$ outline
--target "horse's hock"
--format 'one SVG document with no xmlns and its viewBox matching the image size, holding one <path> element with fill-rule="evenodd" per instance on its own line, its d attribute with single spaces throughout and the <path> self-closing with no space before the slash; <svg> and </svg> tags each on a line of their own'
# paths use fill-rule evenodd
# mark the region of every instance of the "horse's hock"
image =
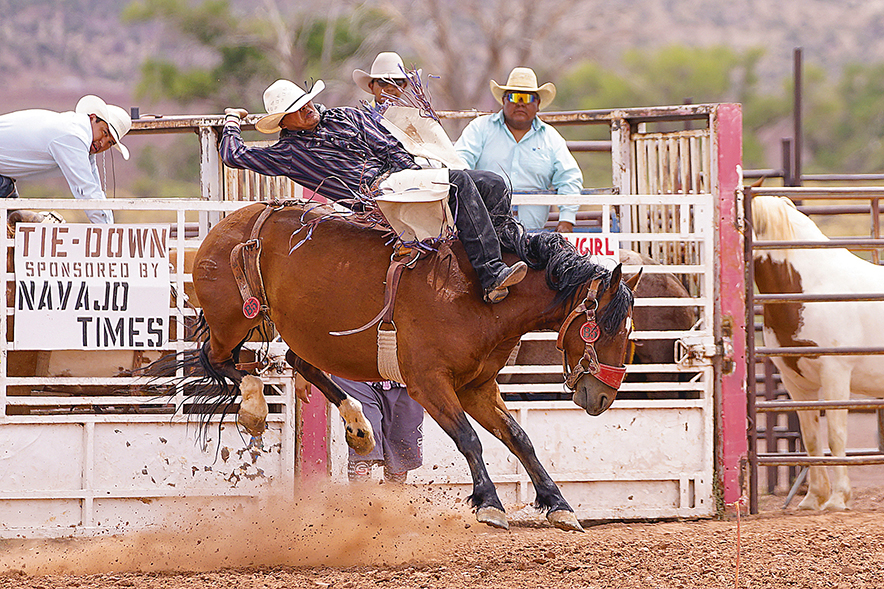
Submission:
<svg viewBox="0 0 884 589">
<path fill-rule="evenodd" d="M 657 258 L 663 265 L 644 265 L 644 274 L 679 275 L 691 296 L 637 298 L 636 308 L 682 307 L 698 314 L 694 328 L 636 328 L 635 337 L 647 341 L 683 340 L 685 355 L 672 361 L 630 366 L 622 397 L 600 417 L 590 417 L 562 394 L 562 384 L 502 384 L 510 411 L 532 439 L 538 454 L 581 519 L 710 516 L 742 495 L 740 459 L 745 457 L 745 404 L 740 347 L 742 259 L 732 255 L 742 250 L 732 209 L 740 180 L 739 105 L 694 105 L 673 107 L 542 115 L 551 124 L 597 123 L 611 129 L 612 190 L 558 199 L 600 214 L 602 232 L 612 233 L 612 212 L 619 221 L 619 245 Z M 8 328 L 16 315 L 7 305 L 7 359 L 0 371 L 0 450 L 4 468 L 0 474 L 0 536 L 60 536 L 130 529 L 158 522 L 162 506 L 176 497 L 206 498 L 223 510 L 257 498 L 269 487 L 292 491 L 301 476 L 318 475 L 345 481 L 346 456 L 339 416 L 330 412 L 315 391 L 310 405 L 295 401 L 293 376 L 284 362 L 285 344 L 270 342 L 271 365 L 262 375 L 270 411 L 262 448 L 251 447 L 232 421 L 211 429 L 204 447 L 194 441 L 194 426 L 187 426 L 207 409 L 190 401 L 173 417 L 173 404 L 128 372 L 161 352 L 179 352 L 194 346 L 185 336 L 197 312 L 186 249 L 199 243 L 220 217 L 255 200 L 310 195 L 291 182 L 232 171 L 220 165 L 216 148 L 222 117 L 169 118 L 133 122 L 133 132 L 148 134 L 188 128 L 195 130 L 201 144 L 201 199 L 110 199 L 109 209 L 154 212 L 172 226 L 168 249 L 173 252 L 169 314 L 175 325 L 164 348 L 139 354 L 137 350 L 71 351 L 74 367 L 67 373 L 56 361 L 69 352 L 18 348 Z M 468 493 L 469 479 L 464 461 L 434 422 L 425 419 L 424 466 L 410 475 L 410 482 Z M 509 512 L 532 501 L 534 493 L 526 474 L 496 439 L 478 427 L 488 469 Z M 22 201 L 15 206 L 59 210 L 88 208 L 84 202 L 69 199 Z M 503 374 L 552 375 L 561 382 L 561 365 L 517 365 L 505 369 Z M 722 371 L 725 335 L 733 336 L 737 369 L 729 375 Z M 514 203 L 547 202 L 548 195 L 515 195 Z M 675 130 L 672 121 L 692 121 L 693 131 Z M 526 334 L 525 341 L 548 340 L 554 333 Z M 638 271 L 639 265 L 626 265 L 626 274 Z M 7 285 L 16 283 L 8 270 Z"/>
</svg>

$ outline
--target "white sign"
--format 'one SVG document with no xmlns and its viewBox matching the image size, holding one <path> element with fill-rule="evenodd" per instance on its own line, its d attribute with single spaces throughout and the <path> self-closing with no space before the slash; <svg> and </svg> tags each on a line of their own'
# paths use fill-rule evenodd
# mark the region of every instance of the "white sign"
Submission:
<svg viewBox="0 0 884 589">
<path fill-rule="evenodd" d="M 619 262 L 619 239 L 615 234 L 595 233 L 579 232 L 581 233 L 561 233 L 565 238 L 576 247 L 578 252 L 583 255 L 590 257 L 594 263 L 612 268 Z"/>
<path fill-rule="evenodd" d="M 15 305 L 14 340 L 16 349 L 155 349 L 163 347 L 169 339 L 170 305 L 169 264 L 167 246 L 170 228 L 166 225 L 19 224 L 15 228 Z"/>
</svg>

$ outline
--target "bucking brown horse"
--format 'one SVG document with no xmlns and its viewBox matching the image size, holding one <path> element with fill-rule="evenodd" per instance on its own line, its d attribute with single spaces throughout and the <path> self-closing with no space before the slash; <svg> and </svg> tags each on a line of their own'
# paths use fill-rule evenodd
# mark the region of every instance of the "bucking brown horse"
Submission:
<svg viewBox="0 0 884 589">
<path fill-rule="evenodd" d="M 632 293 L 637 277 L 629 284 L 622 282 L 620 268 L 609 271 L 583 257 L 558 234 L 528 235 L 514 222 L 499 231 L 508 264 L 518 256 L 531 267 L 525 280 L 510 289 L 508 299 L 494 306 L 483 302 L 481 288 L 462 246 L 457 240 L 440 244 L 437 251 L 419 259 L 401 274 L 391 325 L 381 325 L 382 330 L 396 329 L 396 360 L 408 392 L 451 437 L 468 462 L 473 482 L 471 501 L 480 522 L 507 529 L 505 511 L 484 465 L 480 440 L 466 418 L 467 413 L 499 439 L 517 456 L 530 476 L 537 493 L 535 504 L 557 528 L 582 530 L 566 500 L 537 458 L 530 440 L 503 404 L 495 378 L 524 332 L 558 329 L 568 386 L 574 391 L 573 400 L 591 415 L 599 415 L 612 404 L 623 377 L 623 364 L 631 329 Z M 384 380 L 379 370 L 378 330 L 374 328 L 347 335 L 331 335 L 368 324 L 385 304 L 385 279 L 393 251 L 388 234 L 331 216 L 329 207 L 292 202 L 255 204 L 239 210 L 219 222 L 206 237 L 195 258 L 194 284 L 208 331 L 199 354 L 202 370 L 214 380 L 215 388 L 201 390 L 200 396 L 215 395 L 215 406 L 232 407 L 240 391 L 246 405 L 261 407 L 262 382 L 236 366 L 239 350 L 251 331 L 270 321 L 290 349 L 286 360 L 338 407 L 346 423 L 348 443 L 358 451 L 368 452 L 374 443 L 371 429 L 358 404 L 331 382 L 327 373 L 362 382 Z M 240 283 L 236 281 L 238 245 L 261 245 L 256 270 L 261 282 L 254 290 L 263 312 L 248 319 Z M 259 434 L 264 424 L 252 424 L 250 431 Z"/>
</svg>

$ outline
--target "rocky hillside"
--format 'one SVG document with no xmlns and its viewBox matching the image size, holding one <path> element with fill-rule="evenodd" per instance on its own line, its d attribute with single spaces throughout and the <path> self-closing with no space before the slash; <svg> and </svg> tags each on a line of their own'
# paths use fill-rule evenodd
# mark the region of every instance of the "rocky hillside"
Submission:
<svg viewBox="0 0 884 589">
<path fill-rule="evenodd" d="M 884 0 L 782 0 L 776 3 L 765 0 L 651 0 L 598 0 L 590 3 L 590 21 L 574 25 L 585 29 L 596 49 L 591 57 L 606 65 L 614 65 L 622 51 L 629 48 L 649 48 L 669 44 L 705 45 L 726 44 L 738 50 L 764 46 L 766 52 L 759 67 L 764 83 L 779 87 L 791 72 L 793 47 L 803 46 L 805 64 L 820 66 L 835 76 L 846 62 L 884 62 Z M 147 56 L 159 54 L 193 56 L 196 49 L 156 24 L 122 24 L 119 15 L 129 0 L 0 0 L 0 112 L 36 105 L 63 109 L 85 92 L 99 93 L 122 104 L 133 104 L 132 90 L 139 77 L 139 66 Z M 456 9 L 458 2 L 451 0 L 445 3 Z M 568 64 L 581 56 L 568 56 Z M 235 1 L 245 7 L 254 3 Z"/>
</svg>

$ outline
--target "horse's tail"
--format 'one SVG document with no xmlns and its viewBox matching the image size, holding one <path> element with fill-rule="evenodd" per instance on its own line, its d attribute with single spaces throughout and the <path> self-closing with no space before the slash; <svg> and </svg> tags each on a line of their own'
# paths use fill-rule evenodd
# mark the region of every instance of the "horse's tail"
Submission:
<svg viewBox="0 0 884 589">
<path fill-rule="evenodd" d="M 179 410 L 187 416 L 188 422 L 195 417 L 198 423 L 199 439 L 204 450 L 208 446 L 209 440 L 209 427 L 213 416 L 221 414 L 218 423 L 218 441 L 220 445 L 220 433 L 225 417 L 236 409 L 236 398 L 240 391 L 235 382 L 214 368 L 208 360 L 210 330 L 204 316 L 201 311 L 198 320 L 189 339 L 201 343 L 197 348 L 165 355 L 147 366 L 133 373 L 149 377 L 151 382 L 162 392 L 157 396 L 164 396 L 172 400 L 182 393 L 186 401 L 175 407 L 176 414 Z M 156 381 L 161 378 L 171 378 L 160 385 Z M 241 343 L 233 352 L 237 356 Z"/>
</svg>

